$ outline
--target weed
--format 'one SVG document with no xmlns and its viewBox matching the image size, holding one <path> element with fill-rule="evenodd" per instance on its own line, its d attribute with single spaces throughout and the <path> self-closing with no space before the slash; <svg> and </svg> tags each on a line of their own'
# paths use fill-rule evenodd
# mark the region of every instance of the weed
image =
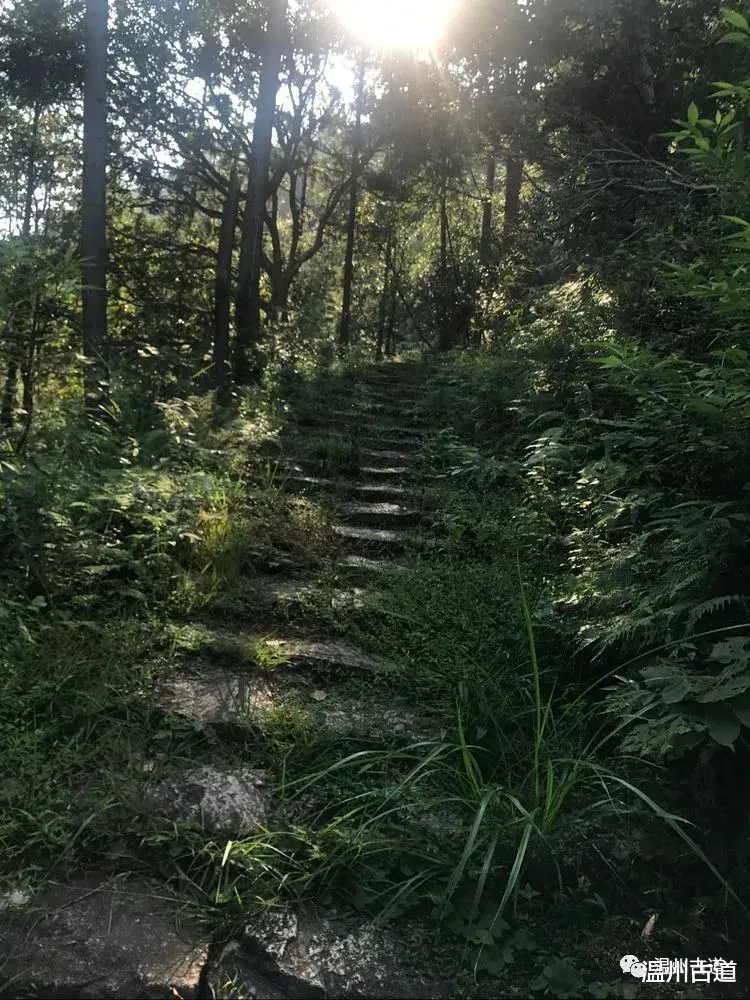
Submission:
<svg viewBox="0 0 750 1000">
<path fill-rule="evenodd" d="M 361 450 L 357 438 L 353 435 L 346 435 L 342 433 L 333 433 L 323 437 L 312 437 L 301 442 L 300 451 L 301 457 L 306 457 L 318 465 L 321 471 L 340 476 L 348 475 L 353 476 L 357 474 L 361 465 Z"/>
</svg>

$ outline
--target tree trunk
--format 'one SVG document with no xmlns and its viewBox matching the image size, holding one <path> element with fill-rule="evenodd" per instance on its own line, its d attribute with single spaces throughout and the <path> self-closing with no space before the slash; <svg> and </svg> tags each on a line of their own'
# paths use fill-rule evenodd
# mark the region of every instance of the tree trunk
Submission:
<svg viewBox="0 0 750 1000">
<path fill-rule="evenodd" d="M 272 308 L 276 316 L 286 323 L 289 317 L 289 303 L 290 283 L 286 277 L 283 269 L 279 269 L 277 273 L 273 275 L 272 282 Z"/>
<path fill-rule="evenodd" d="M 453 332 L 451 324 L 451 315 L 448 308 L 449 298 L 448 275 L 448 242 L 447 185 L 446 171 L 443 170 L 441 181 L 439 213 L 440 211 L 440 295 L 439 302 L 443 304 L 442 314 L 439 320 L 438 342 L 440 351 L 448 351 L 453 345 Z"/>
<path fill-rule="evenodd" d="M 252 144 L 254 168 L 251 172 L 253 185 L 248 184 L 236 303 L 236 335 L 234 357 L 235 376 L 240 383 L 260 379 L 263 367 L 259 346 L 261 335 L 260 302 L 261 255 L 273 130 L 286 19 L 287 0 L 271 0 L 266 37 L 265 52 L 261 69 Z"/>
<path fill-rule="evenodd" d="M 256 173 L 254 156 L 251 152 L 247 165 L 245 207 L 241 232 L 237 279 L 235 290 L 235 331 L 238 338 L 241 324 L 246 323 L 249 312 L 249 289 L 251 278 L 252 241 L 254 237 L 251 216 Z M 237 354 L 239 346 L 235 345 L 233 364 L 234 368 L 240 363 Z"/>
<path fill-rule="evenodd" d="M 194 146 L 199 156 L 205 135 L 206 113 L 208 102 L 208 79 L 204 78 L 198 133 Z M 187 211 L 187 221 L 188 225 L 192 225 L 195 215 L 198 191 L 197 176 L 193 171 L 193 179 L 189 191 L 189 199 Z"/>
<path fill-rule="evenodd" d="M 26 187 L 24 201 L 24 212 L 22 224 L 22 233 L 23 237 L 29 237 L 31 230 L 31 218 L 33 206 L 33 198 L 36 185 L 36 165 L 39 125 L 41 114 L 41 104 L 38 100 L 34 105 L 32 127 L 27 164 Z"/>
<path fill-rule="evenodd" d="M 86 410 L 100 412 L 108 397 L 108 377 L 106 361 L 107 323 L 106 167 L 107 161 L 107 45 L 108 0 L 86 0 L 85 30 L 86 34 L 83 125 L 83 170 L 81 253 L 82 259 L 83 351 L 86 361 L 84 372 L 84 394 Z"/>
<path fill-rule="evenodd" d="M 34 373 L 36 360 L 39 348 L 39 299 L 37 295 L 34 300 L 29 338 L 24 361 L 21 372 L 23 390 L 22 399 L 23 421 L 23 431 L 16 445 L 16 452 L 21 455 L 25 450 L 32 426 L 34 405 Z"/>
<path fill-rule="evenodd" d="M 392 243 L 393 235 L 391 230 L 389 230 L 387 240 L 385 254 L 385 263 L 382 292 L 380 298 L 378 319 L 376 353 L 376 360 L 381 360 L 383 355 L 383 349 L 389 298 L 391 292 L 390 283 L 390 276 L 392 252 Z"/>
<path fill-rule="evenodd" d="M 342 303 L 338 342 L 341 347 L 349 345 L 351 338 L 351 313 L 354 259 L 354 251 L 360 164 L 361 130 L 361 121 L 364 90 L 364 57 L 360 57 L 356 93 L 356 113 L 351 168 L 351 175 L 347 229 L 347 238 L 344 269 Z"/>
<path fill-rule="evenodd" d="M 43 223 L 42 234 L 45 239 L 49 234 L 52 199 L 52 179 L 48 178 L 45 188 L 42 213 Z"/>
<path fill-rule="evenodd" d="M 221 406 L 226 405 L 229 388 L 231 382 L 230 353 L 231 277 L 235 231 L 238 213 L 240 186 L 238 167 L 235 161 L 231 168 L 220 230 L 215 277 L 214 304 L 214 331 L 213 354 L 214 383 L 217 394 L 217 403 Z"/>
<path fill-rule="evenodd" d="M 447 183 L 446 172 L 444 168 L 441 176 L 440 199 L 439 211 L 440 215 L 440 278 L 444 293 L 447 288 L 448 276 L 448 226 L 447 203 Z"/>
<path fill-rule="evenodd" d="M 394 353 L 394 344 L 397 304 L 397 290 L 395 281 L 391 281 L 391 287 L 390 300 L 386 330 L 385 353 L 387 357 L 392 357 Z"/>
<path fill-rule="evenodd" d="M 486 180 L 487 190 L 483 204 L 481 237 L 480 242 L 480 259 L 483 264 L 490 264 L 492 244 L 493 199 L 495 187 L 496 162 L 493 154 L 487 162 L 486 173 Z"/>
<path fill-rule="evenodd" d="M 504 223 L 504 239 L 507 240 L 513 234 L 518 221 L 523 169 L 523 163 L 519 158 L 511 154 L 507 158 L 506 168 Z"/>
<path fill-rule="evenodd" d="M 41 114 L 41 105 L 38 101 L 34 106 L 31 136 L 27 161 L 22 224 L 22 236 L 26 239 L 31 235 L 31 219 L 35 186 L 36 162 L 39 123 Z M 14 424 L 15 408 L 19 368 L 17 359 L 13 358 L 8 363 L 0 408 L 0 428 L 12 431 Z M 19 348 L 14 342 L 18 337 L 17 325 L 12 323 L 6 330 L 5 337 L 11 351 L 15 352 Z"/>
<path fill-rule="evenodd" d="M 15 402 L 17 392 L 18 366 L 16 359 L 11 359 L 8 363 L 0 408 L 0 428 L 7 431 L 13 430 Z"/>
</svg>

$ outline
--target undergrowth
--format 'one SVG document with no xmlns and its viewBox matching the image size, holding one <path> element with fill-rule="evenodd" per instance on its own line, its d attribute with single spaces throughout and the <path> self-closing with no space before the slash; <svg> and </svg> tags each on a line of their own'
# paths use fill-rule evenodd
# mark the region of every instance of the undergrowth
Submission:
<svg viewBox="0 0 750 1000">
<path fill-rule="evenodd" d="M 152 411 L 150 430 L 143 415 L 120 409 L 114 428 L 73 423 L 66 434 L 52 426 L 28 460 L 7 454 L 0 479 L 0 545 L 4 553 L 0 607 L 0 753 L 3 763 L 0 879 L 14 891 L 20 883 L 42 879 L 49 870 L 123 856 L 136 866 L 153 824 L 146 803 L 146 784 L 182 760 L 200 759 L 207 735 L 160 708 L 154 690 L 175 664 L 173 623 L 211 614 L 259 574 L 282 564 L 314 565 L 330 547 L 327 517 L 314 504 L 287 496 L 272 485 L 254 484 L 246 474 L 254 446 L 283 422 L 278 386 L 272 384 L 240 401 L 232 421 L 211 429 L 209 399 L 174 401 Z M 212 747 L 210 759 L 242 756 L 241 747 Z"/>
</svg>

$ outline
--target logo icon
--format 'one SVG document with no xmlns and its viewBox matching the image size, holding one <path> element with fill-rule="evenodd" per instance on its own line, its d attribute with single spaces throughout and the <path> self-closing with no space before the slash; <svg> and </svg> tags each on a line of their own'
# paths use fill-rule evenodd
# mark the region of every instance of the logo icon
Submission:
<svg viewBox="0 0 750 1000">
<path fill-rule="evenodd" d="M 641 980 L 645 980 L 647 972 L 647 967 L 646 963 L 640 961 L 636 955 L 626 955 L 621 958 L 620 963 L 621 970 L 625 973 L 629 973 L 634 977 Z"/>
</svg>

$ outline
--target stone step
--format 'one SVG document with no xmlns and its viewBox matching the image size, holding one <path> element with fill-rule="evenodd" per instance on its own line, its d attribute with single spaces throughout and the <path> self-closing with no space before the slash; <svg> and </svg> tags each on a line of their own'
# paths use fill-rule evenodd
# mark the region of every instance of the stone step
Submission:
<svg viewBox="0 0 750 1000">
<path fill-rule="evenodd" d="M 360 474 L 367 476 L 371 476 L 391 480 L 398 480 L 408 476 L 411 471 L 410 466 L 401 464 L 403 465 L 369 465 L 360 467 Z"/>
<path fill-rule="evenodd" d="M 309 481 L 308 485 L 312 490 L 316 485 L 320 488 L 325 488 L 324 484 L 329 484 L 326 488 L 333 488 L 339 478 L 350 478 L 356 471 L 351 469 L 343 470 L 340 474 L 337 470 L 326 467 L 325 462 L 319 459 L 309 458 L 296 455 L 279 457 L 274 464 L 278 467 L 277 478 L 279 483 L 287 481 L 292 478 L 299 478 Z"/>
<path fill-rule="evenodd" d="M 370 390 L 364 398 L 367 404 L 378 410 L 382 410 L 387 409 L 402 412 L 406 412 L 414 409 L 417 404 L 417 397 L 407 395 L 404 391 L 402 386 L 399 386 L 395 395 Z"/>
<path fill-rule="evenodd" d="M 299 416 L 295 421 L 299 426 L 308 427 L 315 427 L 324 426 L 334 431 L 349 431 L 352 425 L 359 425 L 364 421 L 371 425 L 375 422 L 386 421 L 396 427 L 402 426 L 407 429 L 419 430 L 425 427 L 424 421 L 416 415 L 410 415 L 394 411 L 386 413 L 374 411 L 368 407 L 356 404 L 346 409 L 328 410 L 323 403 L 319 410 Z"/>
<path fill-rule="evenodd" d="M 349 497 L 353 500 L 398 504 L 410 500 L 415 494 L 386 475 L 383 482 L 362 483 L 358 480 L 336 479 L 303 474 L 300 470 L 289 474 L 285 474 L 278 479 L 277 486 L 293 493 L 313 494 L 318 493 L 334 493 L 339 496 Z"/>
<path fill-rule="evenodd" d="M 334 398 L 339 402 L 352 402 L 359 405 L 363 402 L 367 403 L 384 404 L 388 406 L 397 406 L 401 408 L 418 407 L 424 396 L 406 382 L 398 382 L 392 385 L 385 383 L 369 384 L 361 381 L 336 388 L 327 389 L 322 386 L 320 394 L 322 398 Z"/>
<path fill-rule="evenodd" d="M 410 572 L 412 567 L 390 559 L 377 559 L 355 554 L 351 554 L 342 557 L 335 564 L 336 568 L 354 576 L 358 576 L 366 580 L 370 575 L 391 572 Z"/>
<path fill-rule="evenodd" d="M 198 827 L 206 831 L 236 838 L 246 837 L 267 825 L 271 810 L 271 795 L 266 771 L 255 768 L 244 768 L 227 771 L 208 765 L 188 767 L 168 775 L 146 796 L 146 803 L 154 815 L 162 819 Z M 156 768 L 157 762 L 152 760 L 152 765 Z"/>
<path fill-rule="evenodd" d="M 378 502 L 397 503 L 408 500 L 413 496 L 412 492 L 405 487 L 388 483 L 357 483 L 352 486 L 351 493 L 359 499 Z"/>
<path fill-rule="evenodd" d="M 379 528 L 394 529 L 414 526 L 420 522 L 420 513 L 407 508 L 397 503 L 383 502 L 370 502 L 368 503 L 350 503 L 339 505 L 339 513 L 348 525 Z"/>
<path fill-rule="evenodd" d="M 412 456 L 418 453 L 419 449 L 417 440 L 411 437 L 395 436 L 381 436 L 374 432 L 360 437 L 360 444 L 371 447 L 392 449 L 404 452 L 409 452 Z"/>
<path fill-rule="evenodd" d="M 29 903 L 15 910 L 0 911 L 0 939 L 3 943 L 2 984 L 5 997 L 143 997 L 196 996 L 210 949 L 211 934 L 201 921 L 185 912 L 185 901 L 164 884 L 127 874 L 110 876 L 96 869 L 80 872 L 43 887 Z"/>
<path fill-rule="evenodd" d="M 367 432 L 382 437 L 392 436 L 399 437 L 407 437 L 417 442 L 421 442 L 427 430 L 426 425 L 421 426 L 413 425 L 401 425 L 397 423 L 389 423 L 374 421 L 366 428 Z"/>
<path fill-rule="evenodd" d="M 412 453 L 387 449 L 362 449 L 362 455 L 369 460 L 373 459 L 398 465 L 407 465 L 413 456 Z"/>
<path fill-rule="evenodd" d="M 284 473 L 279 479 L 278 485 L 283 487 L 289 491 L 298 492 L 304 492 L 327 491 L 337 488 L 337 482 L 333 479 L 304 474 L 300 468 L 292 465 L 290 474 Z"/>
<path fill-rule="evenodd" d="M 257 591 L 258 597 L 266 605 L 286 613 L 293 610 L 302 610 L 309 601 L 324 599 L 331 607 L 363 608 L 367 603 L 376 603 L 381 596 L 377 591 L 360 587 L 336 588 L 323 587 L 312 582 L 301 580 L 274 581 L 267 580 L 259 584 Z"/>
<path fill-rule="evenodd" d="M 176 671 L 162 683 L 157 696 L 158 703 L 162 709 L 176 715 L 188 718 L 200 724 L 230 728 L 252 726 L 258 712 L 271 706 L 269 695 L 270 680 L 247 669 L 239 670 L 211 665 L 201 665 L 201 671 L 199 675 L 184 670 Z"/>
<path fill-rule="evenodd" d="M 177 706 L 167 703 L 167 709 L 201 726 L 210 726 L 225 732 L 267 728 L 279 712 L 301 712 L 316 719 L 316 731 L 329 730 L 332 736 L 360 734 L 386 739 L 401 732 L 412 738 L 424 738 L 435 733 L 435 724 L 418 718 L 415 711 L 387 693 L 373 690 L 373 677 L 369 673 L 360 693 L 356 692 L 357 684 L 349 677 L 343 686 L 330 676 L 309 677 L 305 675 L 263 677 L 245 672 L 213 669 L 198 676 L 186 675 L 180 681 L 180 702 Z M 264 772 L 249 770 L 245 776 L 246 780 L 257 787 L 256 808 L 249 813 L 247 826 L 268 801 L 263 790 Z M 176 803 L 180 797 L 175 794 L 169 797 Z M 232 782 L 221 782 L 220 788 Z"/>
<path fill-rule="evenodd" d="M 364 377 L 359 379 L 356 384 L 360 390 L 364 390 L 373 396 L 382 395 L 391 399 L 399 398 L 402 393 L 408 398 L 414 398 L 424 386 L 424 380 L 411 378 Z"/>
<path fill-rule="evenodd" d="M 423 433 L 429 428 L 429 424 L 422 416 L 410 415 L 404 416 L 401 412 L 395 411 L 383 411 L 366 415 L 373 431 L 382 427 L 393 428 L 397 434 L 402 428 L 407 434 Z"/>
<path fill-rule="evenodd" d="M 346 544 L 350 553 L 365 555 L 371 554 L 376 551 L 385 552 L 402 552 L 407 548 L 412 539 L 410 534 L 402 531 L 351 526 L 338 524 L 333 526 L 333 532 Z"/>
<path fill-rule="evenodd" d="M 358 373 L 356 377 L 358 382 L 381 384 L 391 384 L 405 382 L 413 384 L 428 373 L 429 369 L 423 365 L 400 363 L 381 368 Z"/>
<path fill-rule="evenodd" d="M 420 416 L 419 406 L 422 400 L 418 397 L 406 395 L 400 388 L 391 393 L 375 391 L 360 390 L 359 396 L 352 399 L 356 402 L 362 398 L 362 392 L 366 393 L 365 397 L 365 405 L 369 406 L 379 414 L 392 416 L 406 413 L 415 417 Z"/>
<path fill-rule="evenodd" d="M 341 669 L 374 673 L 389 667 L 385 663 L 372 657 L 346 642 L 337 640 L 309 640 L 293 638 L 264 638 L 263 645 L 282 660 L 284 665 L 295 668 L 310 667 Z"/>
<path fill-rule="evenodd" d="M 353 674 L 372 675 L 376 673 L 392 671 L 393 665 L 373 657 L 345 642 L 337 640 L 324 641 L 274 637 L 255 641 L 264 648 L 273 665 L 256 668 L 251 664 L 238 668 L 201 662 L 200 673 L 181 669 L 176 670 L 161 683 L 156 699 L 162 710 L 191 719 L 204 725 L 220 726 L 233 729 L 255 725 L 261 712 L 274 709 L 276 703 L 272 694 L 275 684 L 291 681 L 297 683 L 320 674 L 330 678 L 332 672 L 341 671 L 347 678 Z"/>
<path fill-rule="evenodd" d="M 415 957 L 415 949 L 408 934 L 355 919 L 342 912 L 327 913 L 319 908 L 314 912 L 285 910 L 269 908 L 246 924 L 240 937 L 235 939 L 221 952 L 205 978 L 206 995 L 220 997 L 260 997 L 270 1000 L 317 997 L 377 1000 L 400 997 L 416 1000 L 444 1000 L 457 995 L 453 984 L 416 972 L 426 960 Z M 225 983 L 231 983 L 231 991 L 221 992 Z"/>
</svg>

